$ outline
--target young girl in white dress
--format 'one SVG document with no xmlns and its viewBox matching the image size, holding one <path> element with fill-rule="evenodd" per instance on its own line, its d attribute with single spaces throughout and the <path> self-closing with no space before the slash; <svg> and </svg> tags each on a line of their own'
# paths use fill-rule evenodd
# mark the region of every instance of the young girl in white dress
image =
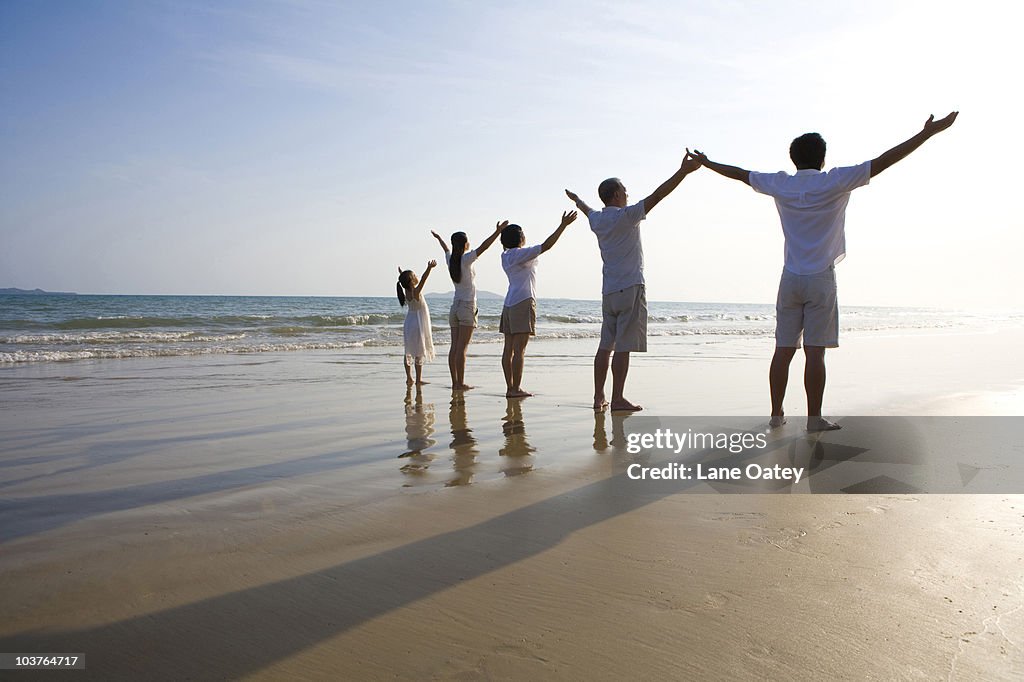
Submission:
<svg viewBox="0 0 1024 682">
<path fill-rule="evenodd" d="M 415 365 L 416 385 L 428 383 L 422 380 L 422 366 L 424 361 L 432 361 L 435 356 L 433 343 L 429 309 L 421 293 L 431 271 L 436 265 L 436 261 L 430 260 L 421 278 L 417 278 L 416 274 L 410 270 L 402 270 L 399 266 L 399 275 L 397 285 L 397 294 L 400 305 L 404 307 L 408 302 L 408 309 L 404 323 L 404 341 L 405 353 L 403 361 L 407 379 L 407 385 L 412 385 L 411 363 Z"/>
</svg>

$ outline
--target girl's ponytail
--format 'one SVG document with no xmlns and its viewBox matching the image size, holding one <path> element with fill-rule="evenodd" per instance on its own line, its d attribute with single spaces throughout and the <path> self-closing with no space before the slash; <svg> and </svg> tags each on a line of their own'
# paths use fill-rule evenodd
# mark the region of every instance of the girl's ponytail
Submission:
<svg viewBox="0 0 1024 682">
<path fill-rule="evenodd" d="M 398 300 L 399 300 L 400 306 L 404 307 L 406 304 L 406 298 L 405 291 L 411 282 L 412 270 L 406 270 L 400 272 L 396 287 Z"/>
<path fill-rule="evenodd" d="M 452 250 L 449 260 L 448 266 L 450 276 L 453 282 L 457 284 L 461 281 L 461 261 L 468 239 L 464 232 L 457 232 L 452 234 L 451 238 Z"/>
</svg>

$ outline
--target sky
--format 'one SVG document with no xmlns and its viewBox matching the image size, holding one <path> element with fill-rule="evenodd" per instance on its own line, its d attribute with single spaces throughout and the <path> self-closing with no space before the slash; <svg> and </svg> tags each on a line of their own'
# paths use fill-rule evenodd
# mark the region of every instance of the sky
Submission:
<svg viewBox="0 0 1024 682">
<path fill-rule="evenodd" d="M 1023 140 L 1018 122 L 1020 4 L 1000 2 L 717 2 L 321 2 L 314 0 L 223 2 L 8 2 L 0 12 L 0 286 L 117 294 L 307 295 L 392 295 L 397 265 L 418 270 L 443 254 L 429 233 L 463 230 L 476 245 L 504 218 L 523 226 L 529 243 L 539 243 L 558 225 L 570 187 L 595 207 L 599 181 L 619 176 L 636 202 L 676 171 L 687 147 L 702 149 L 711 159 L 761 171 L 791 170 L 787 145 L 798 134 L 817 130 L 828 142 L 827 168 L 868 161 L 919 131 L 928 115 L 961 111 L 957 124 L 853 194 L 847 216 L 847 259 L 837 267 L 841 301 L 848 304 L 991 308 L 1022 306 L 1022 218 L 1016 205 Z M 704 168 L 688 177 L 642 224 L 650 300 L 772 303 L 782 266 L 783 239 L 773 201 Z M 600 298 L 601 262 L 595 239 L 582 216 L 542 259 L 537 278 L 540 297 Z M 478 287 L 504 293 L 498 244 L 477 263 Z M 427 291 L 451 291 L 443 268 L 427 284 Z"/>
</svg>

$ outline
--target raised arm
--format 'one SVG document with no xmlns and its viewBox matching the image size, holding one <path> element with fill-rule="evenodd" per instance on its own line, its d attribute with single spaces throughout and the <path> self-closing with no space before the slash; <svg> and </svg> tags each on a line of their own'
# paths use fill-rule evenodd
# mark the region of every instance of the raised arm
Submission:
<svg viewBox="0 0 1024 682">
<path fill-rule="evenodd" d="M 415 292 L 418 299 L 431 271 L 437 264 L 436 260 L 430 260 L 428 263 L 426 268 L 420 279 L 420 280 Z"/>
<path fill-rule="evenodd" d="M 509 223 L 507 220 L 497 223 L 497 224 L 494 232 L 479 245 L 476 250 L 478 256 L 488 249 L 498 237 L 502 231 Z"/>
<path fill-rule="evenodd" d="M 732 179 L 744 182 L 745 184 L 750 185 L 750 171 L 734 166 L 714 162 L 708 159 L 706 155 L 698 150 L 694 150 L 693 156 L 699 160 L 701 164 L 709 168 L 719 174 Z"/>
<path fill-rule="evenodd" d="M 541 245 L 541 253 L 545 252 L 554 246 L 568 225 L 575 221 L 578 215 L 576 211 L 572 211 L 563 213 L 560 225 Z"/>
<path fill-rule="evenodd" d="M 680 167 L 670 178 L 663 183 L 650 195 L 644 199 L 644 210 L 645 214 L 650 212 L 658 203 L 672 192 L 688 174 L 700 168 L 702 162 L 687 149 Z"/>
<path fill-rule="evenodd" d="M 449 249 L 445 241 L 435 231 L 431 230 L 431 234 L 435 237 L 440 244 L 446 255 L 449 253 Z"/>
<path fill-rule="evenodd" d="M 932 136 L 950 127 L 956 119 L 958 112 L 954 111 L 942 119 L 935 121 L 933 115 L 929 117 L 921 131 L 902 143 L 890 149 L 871 161 L 870 176 L 874 177 L 913 152 Z"/>
<path fill-rule="evenodd" d="M 593 211 L 577 194 L 567 189 L 565 191 L 568 198 L 574 202 L 580 212 L 587 216 Z"/>
</svg>

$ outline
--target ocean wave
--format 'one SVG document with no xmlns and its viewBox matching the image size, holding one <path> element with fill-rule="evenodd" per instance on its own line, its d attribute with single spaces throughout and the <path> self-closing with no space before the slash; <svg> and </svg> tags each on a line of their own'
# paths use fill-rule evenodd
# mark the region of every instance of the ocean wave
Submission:
<svg viewBox="0 0 1024 682">
<path fill-rule="evenodd" d="M 538 316 L 541 321 L 566 324 L 599 324 L 603 321 L 600 315 L 565 315 L 543 314 Z"/>
<path fill-rule="evenodd" d="M 157 327 L 190 326 L 186 318 L 133 317 L 125 316 L 106 317 L 100 316 L 91 318 L 78 318 L 61 321 L 53 324 L 53 328 L 63 330 L 95 329 L 108 328 L 142 328 Z"/>
<path fill-rule="evenodd" d="M 5 364 L 40 362 L 62 362 L 80 360 L 146 358 L 208 355 L 213 354 L 243 354 L 319 350 L 341 350 L 362 347 L 369 344 L 362 342 L 348 342 L 326 343 L 321 342 L 296 344 L 280 343 L 272 343 L 230 346 L 203 346 L 191 348 L 174 347 L 170 348 L 148 347 L 94 348 L 73 351 L 44 349 L 9 352 L 0 352 L 0 364 Z"/>
<path fill-rule="evenodd" d="M 48 306 L 38 307 L 28 300 L 0 299 L 0 363 L 153 357 L 223 353 L 247 353 L 364 348 L 369 352 L 388 355 L 400 352 L 403 342 L 403 323 L 408 313 L 393 298 L 241 297 L 120 297 L 112 296 L 53 300 Z M 696 344 L 704 341 L 770 337 L 774 330 L 774 306 L 769 304 L 665 303 L 654 302 L 650 304 L 648 332 L 651 337 L 678 337 L 677 344 Z M 842 331 L 898 333 L 1020 320 L 1020 313 L 973 315 L 917 309 L 853 308 L 844 308 Z M 600 335 L 602 318 L 600 301 L 539 300 L 536 340 L 585 339 L 584 345 L 591 347 Z M 489 344 L 486 353 L 505 340 L 499 329 L 501 300 L 480 300 L 479 323 L 472 343 Z M 432 301 L 431 322 L 436 346 L 449 345 L 448 306 Z"/>
<path fill-rule="evenodd" d="M 371 313 L 347 315 L 321 315 L 292 318 L 292 321 L 300 323 L 308 323 L 316 327 L 337 327 L 381 325 L 396 322 L 403 322 L 406 315 L 403 311 L 394 313 Z"/>
<path fill-rule="evenodd" d="M 30 324 L 35 328 L 48 327 L 59 330 L 120 329 L 130 328 L 138 329 L 165 327 L 170 328 L 249 327 L 278 326 L 345 327 L 382 325 L 405 321 L 405 312 L 381 313 L 372 312 L 363 314 L 290 316 L 260 315 L 188 316 L 175 317 L 153 316 L 101 316 L 67 319 L 47 325 L 36 320 Z M 12 321 L 27 327 L 27 321 Z"/>
<path fill-rule="evenodd" d="M 78 334 L 35 334 L 0 337 L 0 344 L 16 345 L 71 345 L 137 343 L 197 343 L 227 341 L 245 338 L 245 333 L 233 333 L 212 335 L 191 331 L 189 332 L 101 332 Z"/>
<path fill-rule="evenodd" d="M 399 348 L 403 345 L 402 328 L 379 328 L 375 334 L 361 338 L 331 338 L 313 334 L 309 339 L 286 341 L 269 337 L 255 337 L 245 334 L 214 335 L 189 333 L 129 333 L 98 338 L 94 336 L 26 335 L 1 339 L 10 346 L 15 346 L 9 351 L 0 353 L 0 364 L 86 360 L 184 356 L 325 350 L 346 350 L 358 348 Z M 751 327 L 688 327 L 664 325 L 653 325 L 647 329 L 650 337 L 694 337 L 767 338 L 774 334 L 774 325 Z M 600 328 L 560 328 L 556 325 L 540 325 L 535 340 L 552 340 L 599 339 Z M 900 331 L 910 329 L 942 329 L 956 327 L 952 322 L 914 325 L 878 324 L 842 328 L 842 333 L 857 332 Z M 503 344 L 504 336 L 495 328 L 480 328 L 472 343 Z M 444 346 L 451 343 L 447 328 L 435 330 L 435 345 Z M 303 327 L 300 331 L 279 330 L 277 337 L 300 336 L 306 334 Z"/>
</svg>

